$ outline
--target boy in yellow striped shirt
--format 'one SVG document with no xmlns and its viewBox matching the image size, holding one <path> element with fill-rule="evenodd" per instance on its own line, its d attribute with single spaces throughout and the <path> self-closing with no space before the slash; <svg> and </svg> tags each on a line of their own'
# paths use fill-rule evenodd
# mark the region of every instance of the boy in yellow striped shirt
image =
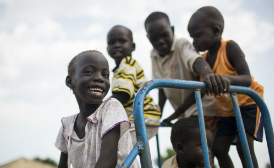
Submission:
<svg viewBox="0 0 274 168">
<path fill-rule="evenodd" d="M 136 60 L 131 57 L 131 53 L 135 50 L 135 44 L 133 41 L 132 32 L 127 28 L 123 26 L 118 25 L 113 27 L 108 33 L 107 38 L 107 50 L 109 55 L 114 59 L 116 63 L 116 67 L 112 71 L 114 72 L 114 76 L 112 80 L 112 84 L 111 88 L 112 92 L 112 96 L 118 100 L 122 103 L 126 111 L 128 116 L 131 123 L 130 133 L 131 133 L 133 144 L 134 146 L 136 143 L 136 135 L 133 116 L 133 102 L 136 94 L 139 89 L 147 80 L 144 74 L 144 72 L 140 64 Z M 157 104 L 155 104 L 151 96 L 147 95 L 144 102 L 144 114 L 147 131 L 148 139 L 149 139 L 156 135 L 158 131 L 158 127 L 160 123 L 161 112 Z"/>
</svg>

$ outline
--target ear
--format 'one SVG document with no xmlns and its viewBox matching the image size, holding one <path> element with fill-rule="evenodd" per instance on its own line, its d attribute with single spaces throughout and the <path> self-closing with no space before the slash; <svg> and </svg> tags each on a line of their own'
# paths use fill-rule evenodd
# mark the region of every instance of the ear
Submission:
<svg viewBox="0 0 274 168">
<path fill-rule="evenodd" d="M 72 83 L 72 79 L 71 76 L 67 76 L 66 78 L 66 82 L 65 80 L 67 86 L 71 89 L 75 88 L 74 87 Z"/>
<path fill-rule="evenodd" d="M 171 28 L 174 36 L 174 26 L 171 26 Z"/>
<path fill-rule="evenodd" d="M 136 47 L 136 44 L 134 43 L 132 43 L 132 51 L 135 51 Z"/>
<path fill-rule="evenodd" d="M 176 150 L 178 154 L 184 155 L 186 152 L 185 147 L 181 142 L 177 142 L 176 145 Z"/>
<path fill-rule="evenodd" d="M 220 32 L 220 27 L 218 25 L 214 25 L 216 26 L 213 26 L 213 31 L 214 35 L 219 35 L 221 31 Z"/>
</svg>

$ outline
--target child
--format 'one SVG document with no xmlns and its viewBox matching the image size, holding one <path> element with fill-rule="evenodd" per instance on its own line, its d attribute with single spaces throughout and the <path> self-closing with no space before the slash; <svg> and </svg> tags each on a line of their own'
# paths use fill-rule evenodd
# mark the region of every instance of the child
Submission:
<svg viewBox="0 0 274 168">
<path fill-rule="evenodd" d="M 204 167 L 204 159 L 203 155 L 201 139 L 198 119 L 194 118 L 186 118 L 178 120 L 172 127 L 171 136 L 171 142 L 176 153 L 176 155 L 166 160 L 162 166 L 162 168 L 185 168 L 185 167 L 189 168 Z M 211 155 L 210 151 L 213 139 L 213 136 L 211 132 L 209 126 L 205 125 L 207 142 L 209 154 L 209 155 L 211 159 Z"/>
<path fill-rule="evenodd" d="M 222 41 L 222 34 L 224 26 L 224 20 L 220 12 L 215 7 L 202 7 L 193 14 L 188 25 L 188 30 L 193 40 L 193 45 L 197 51 L 208 51 L 203 54 L 204 59 L 208 62 L 214 73 L 223 76 L 224 80 L 229 82 L 233 85 L 250 86 L 250 88 L 254 90 L 263 97 L 263 87 L 256 82 L 254 80 L 250 73 L 244 54 L 236 42 L 232 41 Z M 229 94 L 224 94 L 221 96 L 217 97 L 217 104 L 221 110 L 223 117 L 218 121 L 216 137 L 213 146 L 213 150 L 219 162 L 220 167 L 234 167 L 232 162 L 228 154 L 230 145 L 236 136 L 237 138 L 237 148 L 243 167 L 246 167 L 246 165 L 242 148 L 238 133 L 236 121 L 232 104 Z M 262 135 L 263 127 L 259 110 L 255 102 L 248 96 L 238 94 L 237 96 L 241 112 L 244 125 L 246 131 L 246 135 L 254 167 L 257 168 L 258 166 L 257 160 L 254 151 L 254 139 L 258 141 L 262 141 Z"/>
<path fill-rule="evenodd" d="M 92 50 L 83 52 L 74 57 L 70 62 L 68 68 L 68 75 L 66 79 L 66 85 L 72 90 L 80 109 L 80 113 L 67 117 L 62 118 L 62 126 L 57 137 L 55 145 L 61 152 L 59 167 L 60 168 L 70 167 L 71 163 L 73 167 L 100 168 L 107 168 L 120 167 L 132 149 L 131 138 L 128 130 L 130 127 L 130 123 L 120 102 L 113 98 L 102 101 L 106 95 L 110 87 L 109 80 L 109 68 L 107 60 L 100 52 Z M 135 160 L 131 167 L 141 167 Z"/>
<path fill-rule="evenodd" d="M 206 61 L 197 53 L 191 44 L 184 38 L 177 39 L 174 35 L 174 27 L 170 25 L 169 18 L 165 13 L 159 12 L 153 12 L 145 19 L 145 27 L 148 38 L 154 49 L 151 51 L 152 71 L 152 78 L 155 79 L 168 78 L 186 80 L 198 80 L 198 74 L 200 74 L 204 77 L 204 81 L 207 85 L 211 93 L 217 95 L 221 94 L 229 88 L 229 85 L 218 75 L 214 75 Z M 195 103 L 195 98 L 193 90 L 167 88 L 159 88 L 159 106 L 162 111 L 167 98 L 175 110 L 175 111 L 170 117 L 164 120 L 164 121 L 168 123 L 172 120 L 177 118 L 188 109 L 191 105 Z M 214 129 L 219 118 L 219 110 L 214 109 L 214 105 L 215 101 L 213 98 L 209 98 L 209 103 L 203 103 L 205 122 Z M 192 116 L 196 110 L 192 110 L 186 117 Z"/>
<path fill-rule="evenodd" d="M 136 60 L 131 57 L 132 53 L 135 49 L 135 44 L 133 41 L 132 32 L 127 28 L 123 26 L 115 26 L 108 32 L 107 39 L 107 50 L 109 55 L 114 59 L 116 63 L 116 67 L 113 69 L 114 75 L 112 82 L 112 89 L 113 97 L 120 101 L 123 105 L 127 113 L 127 115 L 132 125 L 131 126 L 130 131 L 132 138 L 133 145 L 137 144 L 136 143 L 136 135 L 133 117 L 133 102 L 136 94 L 140 87 L 147 81 L 145 77 L 144 72 L 140 64 Z M 151 97 L 148 94 L 144 102 L 144 114 L 147 132 L 148 138 L 149 139 L 156 135 L 158 131 L 159 122 L 161 115 L 160 110 Z"/>
</svg>

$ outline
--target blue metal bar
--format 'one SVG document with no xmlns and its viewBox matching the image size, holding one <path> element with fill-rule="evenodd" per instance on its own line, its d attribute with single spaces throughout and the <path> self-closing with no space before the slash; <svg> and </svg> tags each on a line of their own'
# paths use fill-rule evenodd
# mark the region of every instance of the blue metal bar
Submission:
<svg viewBox="0 0 274 168">
<path fill-rule="evenodd" d="M 132 163 L 136 158 L 136 155 L 137 157 L 138 153 L 142 153 L 143 149 L 143 147 L 142 142 L 137 142 L 135 146 L 132 150 L 129 155 L 124 162 L 121 167 L 122 168 L 129 168 Z"/>
<path fill-rule="evenodd" d="M 160 151 L 159 142 L 159 137 L 157 132 L 156 137 L 157 148 L 158 160 L 158 164 L 159 168 L 162 166 L 161 159 Z"/>
<path fill-rule="evenodd" d="M 245 131 L 244 127 L 240 110 L 238 103 L 238 101 L 236 93 L 231 93 L 231 98 L 233 106 L 236 119 L 237 125 L 239 132 L 240 137 L 243 150 L 245 158 L 246 163 L 248 168 L 253 168 L 253 165 L 250 153 L 249 146 L 247 140 Z"/>
<path fill-rule="evenodd" d="M 202 107 L 201 94 L 199 89 L 198 89 L 194 91 L 196 100 L 197 108 L 199 123 L 201 139 L 202 143 L 202 147 L 204 159 L 205 168 L 211 168 L 210 163 L 208 149 L 206 135 L 205 125 L 204 120 L 203 110 Z"/>
<path fill-rule="evenodd" d="M 148 140 L 146 130 L 145 122 L 143 112 L 143 104 L 146 96 L 149 92 L 151 90 L 158 87 L 176 88 L 194 90 L 199 89 L 204 91 L 208 91 L 208 90 L 205 84 L 201 82 L 189 81 L 169 79 L 156 79 L 149 81 L 141 87 L 136 95 L 133 106 L 134 121 L 136 129 L 137 140 L 143 143 L 144 147 L 143 153 L 140 154 L 141 164 L 143 168 L 152 168 L 151 156 L 150 155 Z M 246 87 L 236 86 L 230 86 L 228 93 L 232 93 L 245 94 L 249 96 L 254 100 L 261 111 L 264 123 L 266 136 L 268 147 L 271 164 L 272 167 L 274 167 L 274 137 L 271 119 L 268 109 L 265 103 L 261 97 L 255 91 L 251 89 Z"/>
</svg>

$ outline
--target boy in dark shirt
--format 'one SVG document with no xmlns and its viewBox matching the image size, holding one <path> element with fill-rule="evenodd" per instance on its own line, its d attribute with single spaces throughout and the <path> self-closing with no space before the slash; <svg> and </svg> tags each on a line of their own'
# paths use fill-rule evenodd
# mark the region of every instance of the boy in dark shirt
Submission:
<svg viewBox="0 0 274 168">
<path fill-rule="evenodd" d="M 204 167 L 204 160 L 202 146 L 198 119 L 194 118 L 185 118 L 179 120 L 172 126 L 171 137 L 171 141 L 174 149 L 176 153 L 176 155 L 166 160 L 162 166 L 162 168 L 185 168 L 185 167 L 189 168 L 193 168 Z M 210 151 L 213 141 L 213 136 L 209 126 L 205 125 L 206 135 L 209 154 L 210 157 L 211 155 Z"/>
<path fill-rule="evenodd" d="M 263 97 L 263 87 L 257 83 L 251 75 L 244 55 L 237 43 L 231 40 L 227 41 L 222 40 L 222 34 L 224 26 L 224 19 L 220 12 L 215 7 L 202 7 L 193 14 L 189 22 L 188 27 L 189 34 L 193 39 L 193 45 L 197 51 L 206 51 L 203 55 L 203 57 L 208 63 L 214 73 L 223 76 L 223 79 L 233 85 L 247 86 L 254 90 Z M 246 165 L 240 139 L 237 128 L 236 120 L 230 96 L 226 93 L 216 98 L 217 104 L 222 112 L 222 117 L 218 122 L 216 136 L 213 147 L 213 151 L 218 160 L 220 167 L 234 167 L 228 153 L 231 144 L 237 136 L 237 148 L 243 167 L 245 168 Z M 256 104 L 249 96 L 238 94 L 237 97 L 241 112 L 244 125 L 246 131 L 246 135 L 253 163 L 254 168 L 258 168 L 258 165 L 254 150 L 254 139 L 258 141 L 262 141 L 262 137 L 263 127 L 259 110 Z"/>
</svg>

